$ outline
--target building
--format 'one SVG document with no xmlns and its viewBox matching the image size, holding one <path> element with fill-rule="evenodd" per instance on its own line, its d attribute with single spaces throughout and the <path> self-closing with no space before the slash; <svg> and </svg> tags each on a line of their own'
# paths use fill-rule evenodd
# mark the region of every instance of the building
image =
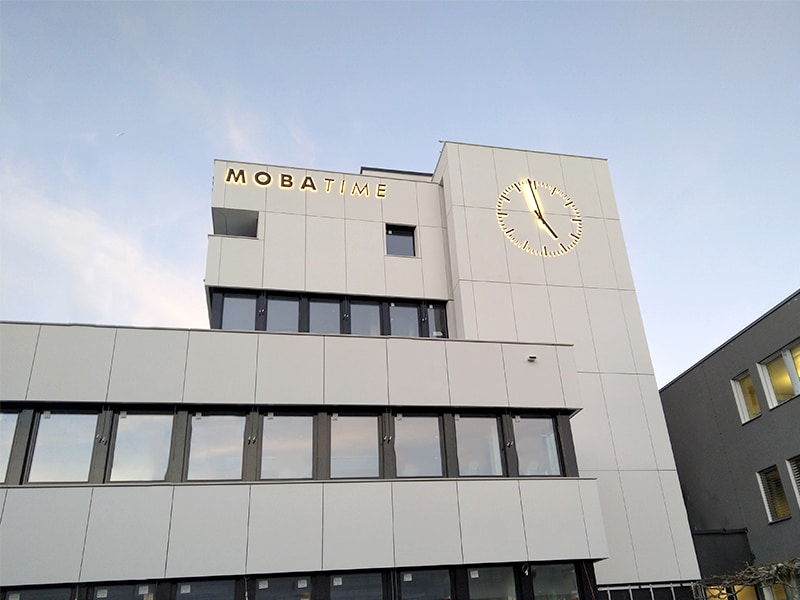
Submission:
<svg viewBox="0 0 800 600">
<path fill-rule="evenodd" d="M 216 160 L 206 281 L 211 331 L 14 323 L 2 324 L 3 466 L 0 573 L 6 600 L 106 599 L 307 598 L 318 600 L 385 598 L 682 600 L 699 573 L 605 160 L 446 142 L 433 174 L 363 168 L 358 175 Z"/>
<path fill-rule="evenodd" d="M 764 565 L 800 557 L 800 364 L 800 295 L 798 291 L 726 342 L 663 388 L 660 392 L 702 575 L 706 577 L 735 573 L 749 564 Z"/>
</svg>

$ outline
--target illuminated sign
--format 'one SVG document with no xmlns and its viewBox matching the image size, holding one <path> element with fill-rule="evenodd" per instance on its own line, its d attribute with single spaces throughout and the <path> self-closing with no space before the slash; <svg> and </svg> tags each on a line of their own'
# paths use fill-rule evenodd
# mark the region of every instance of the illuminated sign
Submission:
<svg viewBox="0 0 800 600">
<path fill-rule="evenodd" d="M 321 192 L 332 194 L 369 197 L 373 195 L 377 198 L 385 198 L 387 193 L 387 184 L 383 183 L 374 184 L 370 187 L 370 182 L 360 182 L 356 180 L 338 179 L 326 177 L 316 181 L 312 175 L 307 175 L 301 178 L 289 173 L 282 173 L 272 174 L 265 170 L 260 170 L 254 173 L 249 178 L 245 169 L 228 168 L 224 184 L 245 185 L 253 184 L 260 187 L 266 188 L 274 185 L 277 189 L 288 190 L 296 189 L 302 191 Z"/>
</svg>

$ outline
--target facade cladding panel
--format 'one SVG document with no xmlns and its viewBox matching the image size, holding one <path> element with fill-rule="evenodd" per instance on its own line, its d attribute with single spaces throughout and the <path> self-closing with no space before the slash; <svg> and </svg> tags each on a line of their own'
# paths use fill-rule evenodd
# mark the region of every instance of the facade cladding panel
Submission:
<svg viewBox="0 0 800 600">
<path fill-rule="evenodd" d="M 800 353 L 800 292 L 796 292 L 663 388 L 660 392 L 702 575 L 709 576 L 740 570 L 747 564 L 760 565 L 784 561 L 800 555 L 800 495 L 793 480 L 792 459 L 800 454 L 800 360 L 795 359 Z"/>
<path fill-rule="evenodd" d="M 0 577 L 9 600 L 69 592 L 105 599 L 130 589 L 149 599 L 188 596 L 325 599 L 337 597 L 518 597 L 591 598 L 599 589 L 640 590 L 655 582 L 679 595 L 699 575 L 636 300 L 605 160 L 445 142 L 433 174 L 366 169 L 356 175 L 216 160 L 206 280 L 211 331 L 0 323 L 4 493 Z M 81 423 L 94 446 L 56 434 L 73 421 Z M 132 454 L 138 434 L 149 451 Z"/>
</svg>

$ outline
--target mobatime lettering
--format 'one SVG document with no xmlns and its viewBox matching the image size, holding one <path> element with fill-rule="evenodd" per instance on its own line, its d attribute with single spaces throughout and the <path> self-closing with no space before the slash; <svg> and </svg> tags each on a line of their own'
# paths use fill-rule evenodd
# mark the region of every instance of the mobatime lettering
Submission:
<svg viewBox="0 0 800 600">
<path fill-rule="evenodd" d="M 301 179 L 290 173 L 282 173 L 272 174 L 264 170 L 255 171 L 250 178 L 245 169 L 228 168 L 224 182 L 229 185 L 254 185 L 265 188 L 277 183 L 277 189 L 307 191 L 351 196 L 385 198 L 387 194 L 387 183 L 371 184 L 367 181 L 340 179 L 325 177 L 317 181 L 312 175 L 306 175 Z"/>
</svg>

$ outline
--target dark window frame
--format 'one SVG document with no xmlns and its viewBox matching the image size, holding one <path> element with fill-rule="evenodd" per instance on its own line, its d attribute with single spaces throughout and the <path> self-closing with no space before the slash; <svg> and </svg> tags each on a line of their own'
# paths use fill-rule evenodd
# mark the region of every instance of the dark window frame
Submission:
<svg viewBox="0 0 800 600">
<path fill-rule="evenodd" d="M 391 224 L 387 223 L 385 227 L 385 248 L 387 257 L 388 256 L 416 257 L 417 248 L 416 237 L 416 227 L 412 225 Z M 402 247 L 400 252 L 394 251 L 390 251 L 390 246 L 397 246 L 394 242 L 389 240 L 398 240 Z M 410 240 L 410 253 L 408 253 L 408 249 L 405 244 Z"/>
</svg>

